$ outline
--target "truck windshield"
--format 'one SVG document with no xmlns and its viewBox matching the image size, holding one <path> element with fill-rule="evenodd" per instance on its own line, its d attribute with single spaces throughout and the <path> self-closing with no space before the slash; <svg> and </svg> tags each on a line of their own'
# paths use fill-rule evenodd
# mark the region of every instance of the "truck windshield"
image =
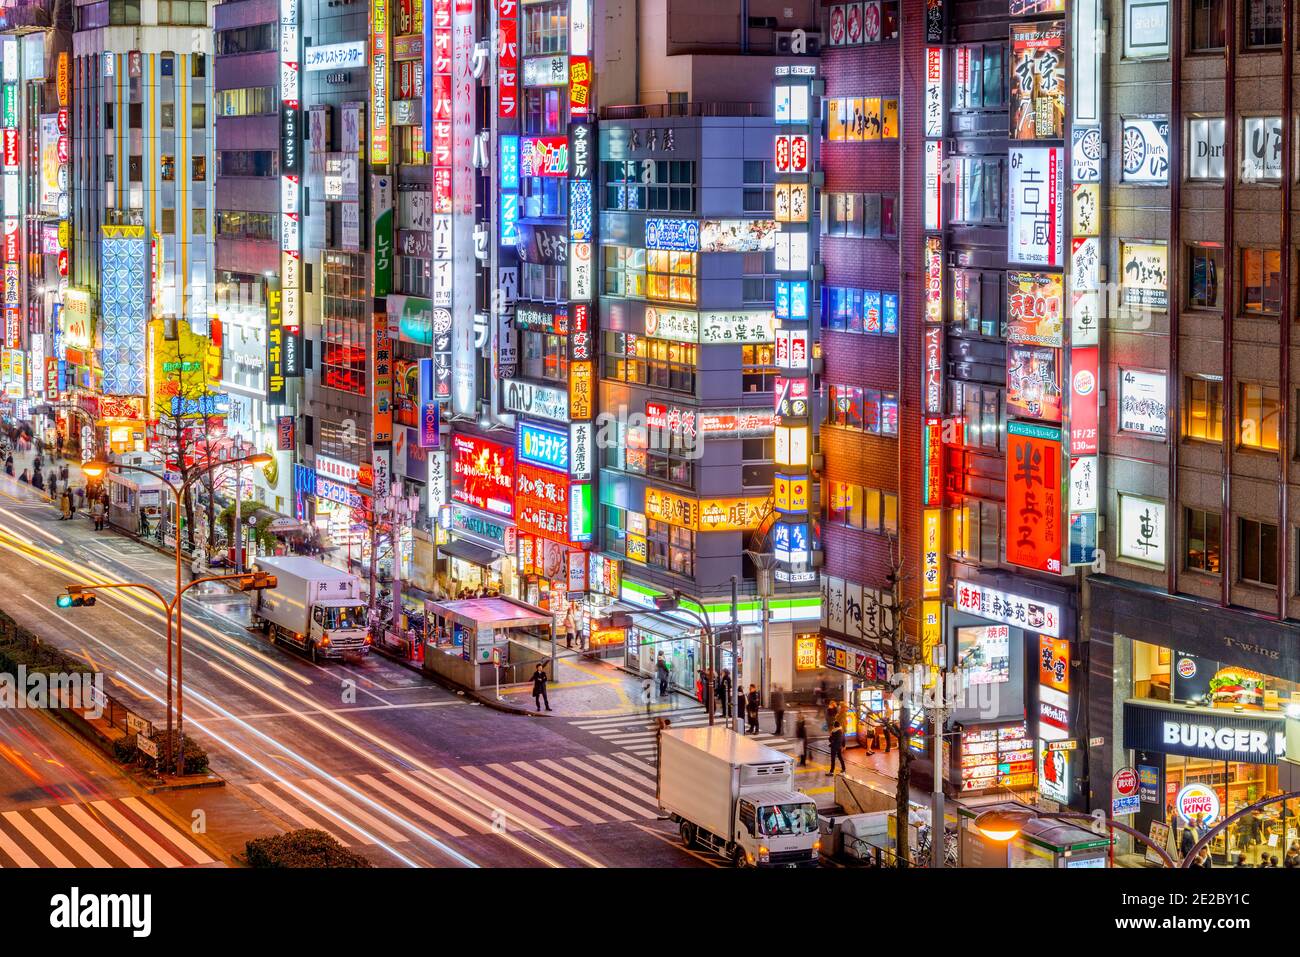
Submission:
<svg viewBox="0 0 1300 957">
<path fill-rule="evenodd" d="M 762 834 L 770 836 L 784 836 L 817 832 L 818 826 L 815 805 L 810 803 L 771 805 L 762 807 L 759 815 Z"/>
<path fill-rule="evenodd" d="M 331 630 L 338 629 L 342 630 L 364 628 L 366 619 L 366 608 L 362 606 L 345 606 L 343 607 L 325 607 L 324 612 L 324 627 Z"/>
</svg>

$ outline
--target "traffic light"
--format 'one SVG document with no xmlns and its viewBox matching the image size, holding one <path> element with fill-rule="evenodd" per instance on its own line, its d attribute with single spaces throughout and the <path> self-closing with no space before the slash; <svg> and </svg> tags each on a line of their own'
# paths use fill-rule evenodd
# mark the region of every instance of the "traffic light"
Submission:
<svg viewBox="0 0 1300 957">
<path fill-rule="evenodd" d="M 239 576 L 234 582 L 239 591 L 249 591 L 275 588 L 278 583 L 277 577 L 265 572 L 258 571 Z"/>
<path fill-rule="evenodd" d="M 56 606 L 60 608 L 89 607 L 96 605 L 96 596 L 94 591 L 72 587 L 68 587 L 67 592 L 56 599 Z"/>
</svg>

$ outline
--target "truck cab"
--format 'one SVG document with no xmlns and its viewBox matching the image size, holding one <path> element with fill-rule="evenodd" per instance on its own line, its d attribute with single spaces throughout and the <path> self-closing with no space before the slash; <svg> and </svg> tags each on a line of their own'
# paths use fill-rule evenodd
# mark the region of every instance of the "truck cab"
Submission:
<svg viewBox="0 0 1300 957">
<path fill-rule="evenodd" d="M 367 606 L 353 601 L 330 601 L 313 605 L 310 637 L 310 641 L 320 655 L 326 657 L 341 657 L 345 655 L 365 655 L 369 650 L 371 642 L 367 621 Z"/>
<path fill-rule="evenodd" d="M 737 804 L 736 842 L 744 853 L 746 866 L 763 867 L 817 866 L 817 853 L 813 846 L 817 839 L 819 828 L 816 804 L 805 794 L 789 791 L 760 791 L 749 793 L 743 792 Z"/>
</svg>

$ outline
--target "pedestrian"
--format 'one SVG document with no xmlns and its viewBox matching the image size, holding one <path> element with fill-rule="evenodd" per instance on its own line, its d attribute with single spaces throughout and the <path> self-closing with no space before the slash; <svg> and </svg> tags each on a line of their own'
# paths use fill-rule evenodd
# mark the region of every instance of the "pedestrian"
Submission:
<svg viewBox="0 0 1300 957">
<path fill-rule="evenodd" d="M 46 483 L 51 497 L 57 491 L 58 487 L 55 471 L 51 468 L 48 473 Z"/>
<path fill-rule="evenodd" d="M 45 482 L 42 474 L 38 469 L 35 470 L 31 481 L 34 488 L 44 492 L 45 489 Z"/>
<path fill-rule="evenodd" d="M 663 653 L 659 652 L 656 664 L 656 670 L 658 677 L 658 689 L 660 697 L 663 698 L 667 696 L 671 678 L 671 668 L 664 657 Z"/>
<path fill-rule="evenodd" d="M 704 701 L 704 692 L 706 681 L 705 671 L 699 671 L 695 686 L 697 700 Z"/>
<path fill-rule="evenodd" d="M 827 703 L 825 718 L 825 726 L 828 731 L 832 725 L 838 720 L 840 704 L 837 700 L 832 700 Z"/>
<path fill-rule="evenodd" d="M 552 711 L 547 694 L 547 688 L 548 676 L 543 666 L 543 662 L 539 662 L 533 675 L 532 694 L 534 698 L 536 710 L 540 713 L 544 702 L 546 711 Z"/>
<path fill-rule="evenodd" d="M 90 512 L 95 532 L 102 530 L 104 525 L 104 505 L 101 499 L 95 498 L 91 505 Z"/>
<path fill-rule="evenodd" d="M 774 715 L 774 734 L 779 736 L 784 734 L 785 695 L 780 685 L 775 685 L 770 695 L 769 703 Z"/>
<path fill-rule="evenodd" d="M 22 483 L 26 484 L 30 483 L 30 479 L 28 473 L 28 472 L 25 468 L 20 475 L 18 481 Z"/>
<path fill-rule="evenodd" d="M 14 475 L 14 460 L 12 454 L 7 454 L 5 462 L 5 471 L 7 475 L 12 476 Z"/>
<path fill-rule="evenodd" d="M 760 696 L 755 684 L 750 684 L 746 704 L 747 733 L 759 734 L 759 724 Z"/>
<path fill-rule="evenodd" d="M 83 486 L 79 486 L 74 489 L 74 498 L 76 506 L 79 509 L 85 506 L 86 502 L 86 493 Z"/>
<path fill-rule="evenodd" d="M 642 681 L 641 700 L 645 708 L 647 717 L 651 716 L 651 706 L 653 698 L 653 684 L 651 678 L 647 676 Z"/>
<path fill-rule="evenodd" d="M 60 496 L 60 520 L 70 520 L 72 517 L 72 497 L 69 491 L 65 489 Z"/>
<path fill-rule="evenodd" d="M 1182 857 L 1185 858 L 1189 855 L 1199 839 L 1199 833 L 1195 819 L 1191 819 L 1183 829 L 1180 838 L 1179 850 Z"/>
<path fill-rule="evenodd" d="M 566 635 L 566 647 L 571 649 L 577 632 L 576 618 L 574 608 L 571 604 L 567 612 L 564 623 Z"/>
<path fill-rule="evenodd" d="M 58 475 L 60 483 L 66 486 L 68 482 L 69 470 L 66 463 L 62 463 L 59 468 Z"/>
<path fill-rule="evenodd" d="M 70 520 L 75 517 L 78 506 L 77 500 L 70 488 L 65 488 L 64 494 L 67 501 L 68 519 Z"/>
<path fill-rule="evenodd" d="M 147 508 L 141 507 L 139 515 L 138 533 L 140 537 L 144 537 L 148 536 L 150 528 Z"/>
<path fill-rule="evenodd" d="M 800 755 L 799 762 L 800 766 L 806 766 L 809 750 L 809 743 L 807 723 L 804 712 L 802 710 L 798 712 L 795 729 L 796 738 L 800 744 Z"/>
<path fill-rule="evenodd" d="M 714 693 L 715 681 L 712 670 L 713 669 L 707 668 L 701 672 L 701 690 L 702 696 L 701 700 L 711 716 L 714 711 Z"/>
<path fill-rule="evenodd" d="M 837 720 L 830 728 L 830 733 L 828 742 L 830 751 L 830 768 L 827 776 L 833 776 L 835 772 L 835 766 L 837 759 L 842 773 L 846 772 L 846 768 L 843 757 L 844 733 L 842 725 Z"/>
<path fill-rule="evenodd" d="M 735 716 L 737 720 L 747 716 L 747 704 L 746 695 L 743 686 L 737 687 L 736 702 L 736 711 Z"/>
<path fill-rule="evenodd" d="M 43 460 L 38 450 L 33 461 L 33 471 L 39 472 L 42 468 L 43 464 Z"/>
<path fill-rule="evenodd" d="M 715 687 L 716 701 L 720 704 L 723 717 L 731 717 L 732 689 L 732 680 L 728 669 L 723 669 Z"/>
<path fill-rule="evenodd" d="M 889 719 L 888 714 L 881 719 L 880 727 L 884 745 L 884 753 L 889 754 L 892 748 L 892 742 L 891 735 L 893 728 Z"/>
<path fill-rule="evenodd" d="M 827 698 L 826 679 L 819 679 L 814 689 L 814 699 L 815 707 L 820 711 L 824 708 Z"/>
<path fill-rule="evenodd" d="M 58 432 L 56 438 L 56 453 L 57 457 L 62 458 L 63 456 L 64 440 L 64 436 L 62 432 Z"/>
<path fill-rule="evenodd" d="M 1288 849 L 1284 861 L 1284 867 L 1289 868 L 1300 868 L 1300 840 L 1294 840 Z"/>
</svg>

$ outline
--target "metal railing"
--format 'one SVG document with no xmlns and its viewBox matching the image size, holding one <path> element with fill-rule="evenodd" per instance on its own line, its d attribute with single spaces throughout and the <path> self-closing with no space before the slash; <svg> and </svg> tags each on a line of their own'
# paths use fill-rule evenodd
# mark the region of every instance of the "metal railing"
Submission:
<svg viewBox="0 0 1300 957">
<path fill-rule="evenodd" d="M 600 118 L 605 120 L 661 119 L 679 117 L 762 117 L 772 115 L 772 104 L 763 102 L 720 101 L 716 102 L 702 102 L 613 105 L 601 107 Z"/>
</svg>

